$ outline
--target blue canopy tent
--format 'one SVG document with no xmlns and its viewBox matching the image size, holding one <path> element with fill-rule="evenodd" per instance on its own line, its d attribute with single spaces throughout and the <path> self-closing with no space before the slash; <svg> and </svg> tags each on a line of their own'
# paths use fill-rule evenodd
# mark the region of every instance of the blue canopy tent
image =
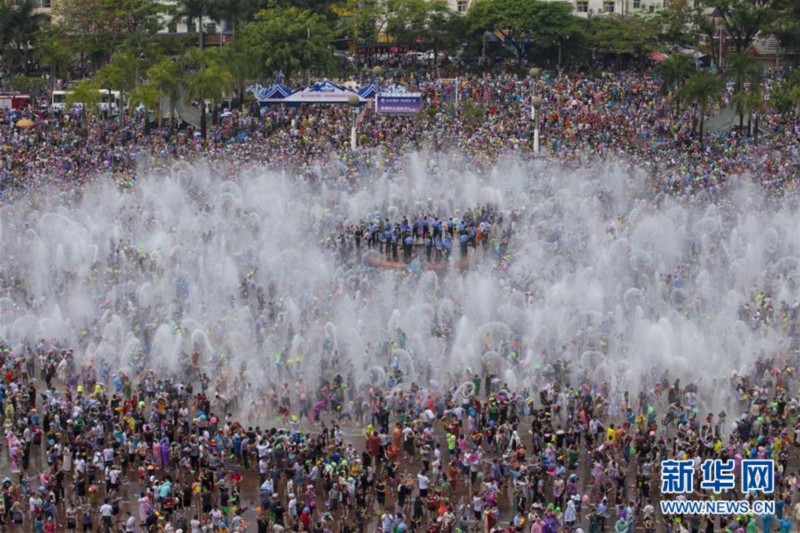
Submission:
<svg viewBox="0 0 800 533">
<path fill-rule="evenodd" d="M 371 83 L 359 89 L 358 92 L 359 97 L 363 100 L 369 100 L 374 99 L 377 93 L 377 89 L 374 83 Z"/>
<path fill-rule="evenodd" d="M 281 104 L 294 105 L 310 103 L 345 104 L 349 104 L 350 96 L 357 95 L 362 104 L 370 100 L 361 98 L 359 94 L 346 88 L 336 85 L 326 79 L 316 84 L 295 92 L 280 101 Z"/>
<path fill-rule="evenodd" d="M 248 87 L 246 90 L 252 94 L 258 102 L 260 106 L 282 103 L 284 99 L 291 95 L 294 91 L 288 87 L 277 82 L 270 87 L 264 87 L 258 84 Z"/>
</svg>

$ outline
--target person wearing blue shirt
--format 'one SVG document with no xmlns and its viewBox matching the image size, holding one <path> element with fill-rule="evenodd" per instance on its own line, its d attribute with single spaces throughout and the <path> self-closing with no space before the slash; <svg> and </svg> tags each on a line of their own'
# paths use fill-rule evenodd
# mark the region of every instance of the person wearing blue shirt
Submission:
<svg viewBox="0 0 800 533">
<path fill-rule="evenodd" d="M 764 533 L 770 533 L 773 522 L 775 520 L 775 516 L 771 514 L 765 514 L 761 516 L 762 525 L 762 529 Z"/>
<path fill-rule="evenodd" d="M 391 246 L 392 242 L 393 234 L 391 230 L 384 230 L 384 231 L 385 253 L 388 260 L 391 256 Z"/>
<path fill-rule="evenodd" d="M 404 258 L 406 262 L 410 262 L 412 253 L 414 240 L 410 233 L 406 233 L 404 239 Z"/>
<path fill-rule="evenodd" d="M 392 261 L 399 261 L 398 252 L 398 244 L 399 238 L 397 230 L 391 232 L 391 239 Z"/>
<path fill-rule="evenodd" d="M 435 262 L 441 261 L 443 249 L 445 248 L 440 235 L 436 235 L 434 238 L 434 245 L 436 249 L 435 258 Z"/>
</svg>

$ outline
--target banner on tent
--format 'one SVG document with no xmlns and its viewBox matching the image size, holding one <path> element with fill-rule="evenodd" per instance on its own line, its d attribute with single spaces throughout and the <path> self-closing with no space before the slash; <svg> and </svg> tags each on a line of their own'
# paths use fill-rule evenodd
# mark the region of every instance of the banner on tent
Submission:
<svg viewBox="0 0 800 533">
<path fill-rule="evenodd" d="M 283 103 L 289 104 L 302 103 L 319 103 L 342 104 L 348 104 L 349 100 L 352 95 L 359 96 L 354 92 L 336 85 L 324 79 L 323 81 L 305 89 L 295 92 L 283 100 Z M 360 98 L 361 102 L 365 101 Z"/>
<path fill-rule="evenodd" d="M 416 114 L 420 112 L 422 107 L 422 95 L 415 93 L 407 93 L 403 94 L 381 94 L 377 96 L 377 112 L 381 114 Z"/>
</svg>

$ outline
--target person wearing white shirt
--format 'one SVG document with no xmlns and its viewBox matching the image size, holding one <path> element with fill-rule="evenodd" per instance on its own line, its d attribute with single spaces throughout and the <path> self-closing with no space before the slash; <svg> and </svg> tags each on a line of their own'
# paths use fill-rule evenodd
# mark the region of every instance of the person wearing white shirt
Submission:
<svg viewBox="0 0 800 533">
<path fill-rule="evenodd" d="M 110 530 L 113 526 L 112 519 L 113 512 L 113 508 L 110 504 L 108 499 L 105 499 L 104 503 L 99 509 L 101 517 L 102 524 Z"/>
<path fill-rule="evenodd" d="M 86 460 L 79 456 L 74 462 L 75 472 L 78 474 L 83 474 L 85 471 Z"/>
<path fill-rule="evenodd" d="M 298 516 L 297 501 L 296 496 L 292 494 L 290 499 L 288 503 L 288 511 L 293 523 L 297 520 Z"/>
<path fill-rule="evenodd" d="M 420 497 L 425 498 L 427 497 L 428 490 L 429 484 L 429 478 L 420 472 L 417 477 L 418 477 L 418 485 Z"/>
<path fill-rule="evenodd" d="M 193 518 L 190 522 L 191 533 L 201 533 L 201 522 L 196 514 Z"/>
<path fill-rule="evenodd" d="M 215 529 L 220 527 L 220 524 L 223 517 L 223 514 L 220 509 L 215 507 L 210 513 L 212 525 Z"/>
<path fill-rule="evenodd" d="M 264 459 L 268 456 L 270 449 L 269 445 L 267 443 L 261 442 L 256 445 L 257 454 L 259 459 Z"/>
<path fill-rule="evenodd" d="M 125 524 L 125 529 L 126 533 L 134 533 L 136 528 L 136 522 L 135 518 L 129 510 L 126 514 L 127 514 L 127 518 Z"/>
</svg>

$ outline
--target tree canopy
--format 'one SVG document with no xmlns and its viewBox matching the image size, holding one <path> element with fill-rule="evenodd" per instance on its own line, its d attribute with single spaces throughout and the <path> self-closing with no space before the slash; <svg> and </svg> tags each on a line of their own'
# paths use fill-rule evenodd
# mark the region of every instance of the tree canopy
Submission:
<svg viewBox="0 0 800 533">
<path fill-rule="evenodd" d="M 264 10 L 257 14 L 254 21 L 244 29 L 242 37 L 254 53 L 264 74 L 269 75 L 279 71 L 288 77 L 306 69 L 315 69 L 321 73 L 333 64 L 333 53 L 332 42 L 334 35 L 332 30 L 321 15 L 307 10 L 292 7 L 287 9 L 276 9 Z"/>
<path fill-rule="evenodd" d="M 468 18 L 469 28 L 475 32 L 499 32 L 515 50 L 520 60 L 530 46 L 546 47 L 557 46 L 563 36 L 575 31 L 579 21 L 572 13 L 571 5 L 563 2 L 552 2 L 536 0 L 479 0 L 469 9 Z"/>
</svg>

